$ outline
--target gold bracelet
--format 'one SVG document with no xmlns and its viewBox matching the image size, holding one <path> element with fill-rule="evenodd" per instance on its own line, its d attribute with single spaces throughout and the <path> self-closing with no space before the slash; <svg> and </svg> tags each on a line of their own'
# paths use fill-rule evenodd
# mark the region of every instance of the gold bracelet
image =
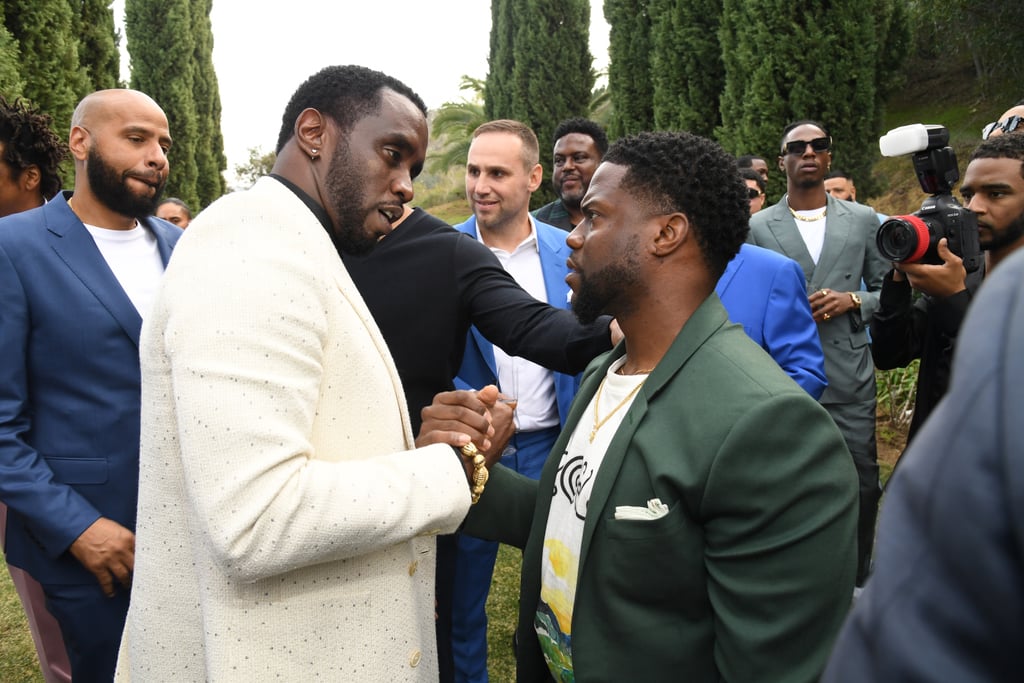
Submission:
<svg viewBox="0 0 1024 683">
<path fill-rule="evenodd" d="M 482 493 L 489 478 L 489 472 L 486 467 L 486 459 L 478 450 L 474 444 L 471 442 L 461 448 L 461 453 L 467 458 L 472 460 L 473 468 L 471 490 L 471 504 L 476 504 L 479 500 Z"/>
</svg>

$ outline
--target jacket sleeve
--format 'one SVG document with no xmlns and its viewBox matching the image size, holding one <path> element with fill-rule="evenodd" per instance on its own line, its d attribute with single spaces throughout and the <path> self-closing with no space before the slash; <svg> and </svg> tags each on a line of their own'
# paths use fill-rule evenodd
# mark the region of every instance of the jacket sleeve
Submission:
<svg viewBox="0 0 1024 683">
<path fill-rule="evenodd" d="M 819 405 L 795 394 L 786 394 L 764 401 L 737 421 L 722 444 L 711 467 L 700 510 L 706 542 L 704 563 L 708 573 L 708 594 L 715 613 L 715 659 L 723 681 L 815 681 L 822 670 L 852 597 L 855 565 L 857 482 L 854 466 L 838 430 Z M 793 424 L 802 424 L 799 440 L 793 437 Z M 751 467 L 753 453 L 764 466 Z"/>
<path fill-rule="evenodd" d="M 0 246 L 0 366 L 0 499 L 25 519 L 32 535 L 50 557 L 56 557 L 65 551 L 81 533 L 100 517 L 99 511 L 68 484 L 55 481 L 54 474 L 44 457 L 26 441 L 26 435 L 32 431 L 30 384 L 27 367 L 32 321 L 27 295 L 15 266 L 4 248 Z"/>
<path fill-rule="evenodd" d="M 790 260 L 774 273 L 769 291 L 764 325 L 763 336 L 766 349 L 785 372 L 815 399 L 820 398 L 827 385 L 824 367 L 824 356 L 816 325 L 811 312 L 806 293 L 806 285 L 802 270 L 796 262 Z"/>
<path fill-rule="evenodd" d="M 581 325 L 571 311 L 554 307 L 531 296 L 507 273 L 489 250 L 474 239 L 461 239 L 456 255 L 459 291 L 466 301 L 471 321 L 484 337 L 510 355 L 519 356 L 551 370 L 571 375 L 581 372 L 593 358 L 611 348 L 609 328 L 611 317 L 603 316 L 590 325 Z"/>
</svg>

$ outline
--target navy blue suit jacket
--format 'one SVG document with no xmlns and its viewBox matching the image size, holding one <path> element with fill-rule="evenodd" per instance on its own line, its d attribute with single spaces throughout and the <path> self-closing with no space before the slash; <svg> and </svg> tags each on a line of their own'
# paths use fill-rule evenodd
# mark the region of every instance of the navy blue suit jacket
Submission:
<svg viewBox="0 0 1024 683">
<path fill-rule="evenodd" d="M 543 222 L 535 220 L 538 246 L 548 303 L 557 308 L 570 309 L 570 289 L 565 280 L 568 270 L 566 263 L 571 251 L 565 242 L 566 232 Z M 497 369 L 492 345 L 474 325 L 469 331 L 463 361 L 455 381 L 456 387 L 478 389 L 486 385 L 497 382 Z M 579 375 L 574 376 L 553 372 L 560 423 L 564 425 L 571 404 L 579 385 Z M 478 239 L 475 215 L 454 228 Z"/>
<path fill-rule="evenodd" d="M 66 551 L 73 541 L 101 515 L 135 529 L 140 423 L 140 377 L 138 345 L 142 319 L 101 254 L 90 234 L 68 205 L 66 193 L 39 208 L 0 220 L 0 499 L 9 506 L 6 550 L 8 563 L 23 568 L 41 583 L 95 583 L 95 578 Z M 141 222 L 156 237 L 165 266 L 182 230 L 152 217 Z"/>
<path fill-rule="evenodd" d="M 955 350 L 950 388 L 911 443 L 885 492 L 878 530 L 874 570 L 842 630 L 823 679 L 827 683 L 874 681 L 982 683 L 1020 681 L 1024 670 L 1024 452 L 1024 423 L 1021 419 L 1024 390 L 1024 250 L 1020 250 L 992 271 L 968 310 Z"/>
<path fill-rule="evenodd" d="M 820 398 L 827 385 L 824 367 L 824 356 L 816 324 L 810 310 L 803 271 L 797 262 L 773 251 L 745 243 L 727 267 L 716 286 L 716 290 L 732 322 L 741 324 L 748 335 L 771 355 L 781 368 L 815 399 Z"/>
</svg>

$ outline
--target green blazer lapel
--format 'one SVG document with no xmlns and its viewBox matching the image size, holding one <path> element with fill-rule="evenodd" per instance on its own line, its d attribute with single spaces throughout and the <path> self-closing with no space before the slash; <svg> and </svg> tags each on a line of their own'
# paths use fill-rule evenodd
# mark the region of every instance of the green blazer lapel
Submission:
<svg viewBox="0 0 1024 683">
<path fill-rule="evenodd" d="M 823 278 L 842 271 L 838 264 L 847 248 L 850 235 L 849 211 L 840 201 L 828 196 L 827 204 L 826 228 L 823 246 L 816 269 L 820 276 L 811 278 L 808 292 L 812 292 L 824 285 Z M 859 283 L 851 283 L 851 288 L 859 289 Z"/>
<path fill-rule="evenodd" d="M 596 526 L 602 518 L 610 517 L 614 512 L 605 510 L 634 434 L 646 414 L 650 402 L 654 401 L 666 384 L 682 370 L 693 355 L 715 332 L 728 322 L 728 316 L 717 295 L 713 291 L 685 324 L 662 359 L 653 370 L 624 416 L 621 424 L 609 445 L 594 482 L 585 520 L 578 568 L 577 585 L 580 581 Z M 574 426 L 599 385 L 612 361 L 622 355 L 624 348 L 621 344 L 610 355 L 609 359 L 588 379 L 586 396 L 581 389 L 573 408 Z M 559 454 L 565 449 L 561 438 L 562 450 L 556 450 Z M 568 424 L 563 438 L 570 432 Z"/>
</svg>

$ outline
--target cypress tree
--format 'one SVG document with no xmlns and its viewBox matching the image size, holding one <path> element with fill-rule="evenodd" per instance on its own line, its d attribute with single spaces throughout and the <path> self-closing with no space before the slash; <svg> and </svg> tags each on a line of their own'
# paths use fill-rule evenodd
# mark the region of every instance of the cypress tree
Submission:
<svg viewBox="0 0 1024 683">
<path fill-rule="evenodd" d="M 149 95 L 161 106 L 168 118 L 173 145 L 169 155 L 170 170 L 166 195 L 179 197 L 192 207 L 201 206 L 197 186 L 197 143 L 198 127 L 193 58 L 196 51 L 190 0 L 125 0 L 125 25 L 132 68 L 131 87 Z"/>
<path fill-rule="evenodd" d="M 12 100 L 22 95 L 25 85 L 20 73 L 19 63 L 20 59 L 18 42 L 7 29 L 4 17 L 5 8 L 0 4 L 0 92 L 4 93 L 7 98 Z"/>
<path fill-rule="evenodd" d="M 685 130 L 710 138 L 720 122 L 719 101 L 725 79 L 718 34 L 722 0 L 650 0 L 651 30 L 652 39 L 651 68 L 653 87 L 653 122 L 656 129 Z"/>
<path fill-rule="evenodd" d="M 507 118 L 513 118 L 513 92 L 511 80 L 514 67 L 513 45 L 515 36 L 514 9 L 516 0 L 491 0 L 492 24 L 488 62 L 489 70 L 485 83 L 485 91 L 484 112 L 488 120 Z"/>
<path fill-rule="evenodd" d="M 893 5 L 898 0 L 867 0 L 862 3 L 829 3 L 827 7 L 811 0 L 724 0 L 720 35 L 726 78 L 718 137 L 726 148 L 736 154 L 751 152 L 774 158 L 778 153 L 782 129 L 788 121 L 807 118 L 820 121 L 832 131 L 834 161 L 852 174 L 865 195 L 872 193 L 871 165 L 877 158 L 877 140 L 886 88 L 878 79 L 892 69 L 893 57 L 884 47 L 890 36 L 898 33 Z M 785 179 L 774 173 L 768 194 L 779 196 L 785 189 Z"/>
<path fill-rule="evenodd" d="M 195 41 L 194 65 L 195 69 L 194 94 L 196 103 L 197 125 L 196 151 L 198 208 L 203 208 L 226 192 L 226 182 L 222 173 L 226 168 L 226 158 L 223 151 L 223 138 L 220 125 L 221 111 L 218 83 L 212 60 L 213 46 L 212 28 L 209 16 L 212 8 L 212 0 L 193 0 L 192 16 Z"/>
<path fill-rule="evenodd" d="M 517 18 L 513 48 L 514 64 L 512 75 L 513 92 L 512 117 L 530 126 L 540 141 L 541 161 L 548 179 L 551 175 L 551 158 L 552 136 L 557 124 L 568 118 L 587 114 L 595 78 L 592 68 L 593 59 L 589 51 L 589 0 L 527 0 L 518 6 L 524 10 Z M 545 182 L 534 195 L 531 203 L 537 206 L 548 203 L 555 197 L 549 185 Z"/>
<path fill-rule="evenodd" d="M 79 14 L 75 23 L 80 41 L 79 57 L 84 68 L 88 85 L 85 94 L 98 90 L 118 87 L 120 80 L 120 56 L 118 48 L 119 36 L 115 28 L 114 16 L 110 0 L 72 0 L 73 6 L 78 8 Z"/>
<path fill-rule="evenodd" d="M 51 115 L 56 130 L 62 138 L 66 138 L 70 128 L 71 117 L 80 95 L 87 90 L 84 70 L 79 66 L 78 39 L 74 34 L 72 7 L 67 0 L 8 0 L 4 5 L 4 17 L 6 28 L 12 38 L 17 41 L 19 58 L 18 66 L 23 84 L 22 94 L 42 111 Z"/>
<path fill-rule="evenodd" d="M 604 0 L 604 14 L 610 28 L 608 81 L 613 111 L 608 129 L 609 137 L 613 139 L 627 134 L 654 129 L 653 101 L 650 56 L 652 50 L 651 25 L 648 0 Z"/>
</svg>

